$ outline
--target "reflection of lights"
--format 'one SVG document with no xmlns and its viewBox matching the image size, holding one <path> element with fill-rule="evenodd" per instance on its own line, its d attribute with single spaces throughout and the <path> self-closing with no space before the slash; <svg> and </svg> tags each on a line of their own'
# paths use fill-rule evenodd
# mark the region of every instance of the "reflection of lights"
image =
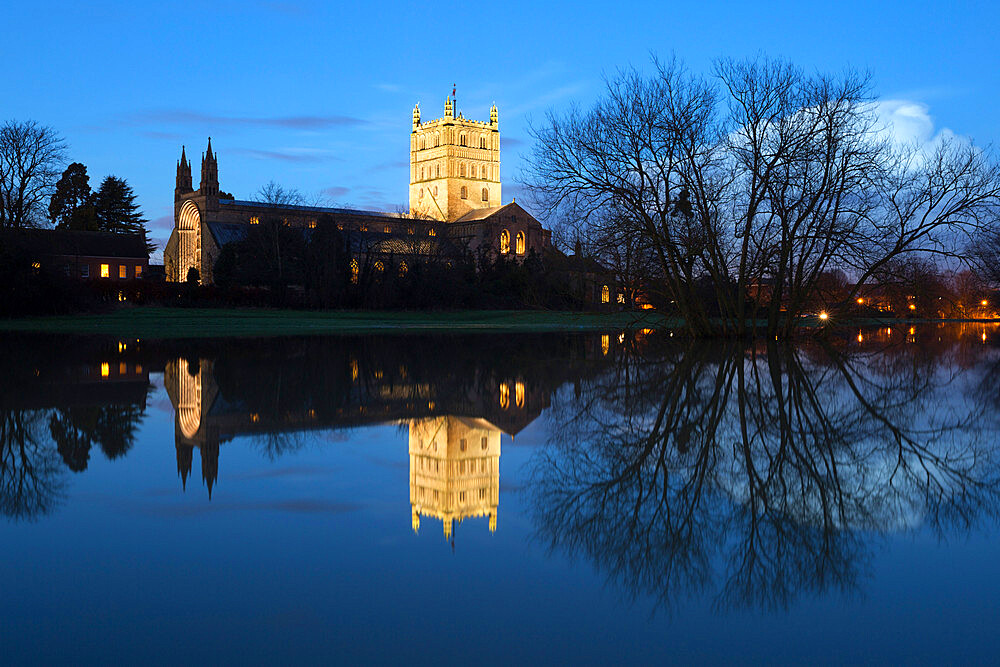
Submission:
<svg viewBox="0 0 1000 667">
<path fill-rule="evenodd" d="M 986 342 L 987 338 L 987 335 L 984 331 L 981 336 L 982 341 L 985 342 Z"/>
<path fill-rule="evenodd" d="M 829 314 L 825 311 L 823 311 L 819 313 L 819 319 L 823 321 L 825 321 L 829 319 Z"/>
<path fill-rule="evenodd" d="M 516 406 L 520 408 L 524 406 L 525 398 L 525 386 L 523 382 L 519 381 L 515 383 L 515 402 Z"/>
<path fill-rule="evenodd" d="M 251 423 L 258 423 L 259 421 L 259 414 L 257 413 L 251 413 L 250 416 Z"/>
<path fill-rule="evenodd" d="M 625 335 L 624 332 L 619 335 L 618 340 L 619 344 L 623 344 L 625 339 Z"/>
<path fill-rule="evenodd" d="M 610 335 L 602 335 L 601 340 L 601 344 L 602 352 L 605 356 L 609 353 L 610 345 Z"/>
<path fill-rule="evenodd" d="M 119 353 L 121 353 L 125 351 L 127 347 L 125 343 L 123 341 L 119 341 L 118 345 L 118 349 Z"/>
<path fill-rule="evenodd" d="M 915 327 L 912 327 L 912 325 L 909 329 L 909 333 L 910 335 L 914 335 L 915 333 Z"/>
<path fill-rule="evenodd" d="M 509 385 L 506 383 L 502 383 L 499 388 L 499 404 L 502 410 L 506 410 L 509 405 Z"/>
</svg>

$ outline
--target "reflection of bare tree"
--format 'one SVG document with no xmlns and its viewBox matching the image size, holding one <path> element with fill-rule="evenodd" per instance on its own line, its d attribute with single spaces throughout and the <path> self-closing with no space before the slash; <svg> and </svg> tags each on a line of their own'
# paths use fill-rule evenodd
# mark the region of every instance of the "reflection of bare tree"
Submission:
<svg viewBox="0 0 1000 667">
<path fill-rule="evenodd" d="M 867 541 L 874 535 L 927 526 L 939 532 L 964 528 L 995 510 L 1000 483 L 996 458 L 984 428 L 984 413 L 963 403 L 959 387 L 970 379 L 931 360 L 885 350 L 873 354 L 848 353 L 829 347 L 792 348 L 774 343 L 747 351 L 737 345 L 673 347 L 654 355 L 624 354 L 614 372 L 580 388 L 578 396 L 561 395 L 552 412 L 554 446 L 535 459 L 532 507 L 540 536 L 552 546 L 591 560 L 634 595 L 650 591 L 669 604 L 688 594 L 713 590 L 720 607 L 784 607 L 804 592 L 855 589 L 868 557 Z"/>
<path fill-rule="evenodd" d="M 34 519 L 49 512 L 62 498 L 65 481 L 63 477 L 64 471 L 59 456 L 46 437 L 45 427 L 48 411 L 18 410 L 0 411 L 0 513 L 12 519 Z"/>
</svg>

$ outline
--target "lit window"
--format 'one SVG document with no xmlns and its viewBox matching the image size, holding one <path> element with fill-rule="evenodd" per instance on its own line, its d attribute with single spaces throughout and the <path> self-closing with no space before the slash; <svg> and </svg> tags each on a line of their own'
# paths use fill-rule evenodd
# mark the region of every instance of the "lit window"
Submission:
<svg viewBox="0 0 1000 667">
<path fill-rule="evenodd" d="M 501 232 L 500 237 L 500 254 L 508 254 L 510 251 L 510 237 L 509 233 L 506 229 Z"/>
<path fill-rule="evenodd" d="M 119 278 L 122 279 L 126 279 L 128 276 L 128 267 L 125 265 L 120 265 L 119 268 Z"/>
<path fill-rule="evenodd" d="M 413 227 L 409 227 L 407 230 L 407 232 L 408 234 L 412 235 L 416 232 L 415 231 Z"/>
<path fill-rule="evenodd" d="M 136 265 L 135 268 L 135 277 L 137 278 L 141 277 L 143 268 L 141 265 Z"/>
<path fill-rule="evenodd" d="M 401 261 L 399 267 L 399 275 L 400 277 L 404 277 L 407 273 L 408 269 L 407 265 L 405 261 Z"/>
<path fill-rule="evenodd" d="M 509 387 L 507 383 L 502 383 L 499 388 L 499 404 L 502 410 L 506 410 L 509 405 Z"/>
<path fill-rule="evenodd" d="M 462 186 L 460 190 L 460 198 L 464 200 L 465 199 L 467 199 L 467 187 L 463 186 Z"/>
<path fill-rule="evenodd" d="M 376 261 L 374 267 L 376 271 L 380 273 L 384 271 L 384 264 L 381 260 L 377 260 L 379 261 Z"/>
<path fill-rule="evenodd" d="M 620 292 L 617 296 L 617 303 L 620 304 L 625 304 L 625 295 L 621 293 Z"/>
<path fill-rule="evenodd" d="M 119 374 L 122 375 L 127 375 L 128 371 L 128 367 L 126 362 L 120 362 L 119 367 Z"/>
<path fill-rule="evenodd" d="M 367 225 L 361 225 L 358 229 L 362 232 L 368 232 L 368 228 Z"/>
<path fill-rule="evenodd" d="M 485 202 L 489 201 L 489 193 L 488 188 L 483 187 L 482 192 L 482 201 Z"/>
<path fill-rule="evenodd" d="M 516 236 L 515 250 L 517 254 L 522 255 L 525 253 L 525 236 L 523 231 L 519 231 Z"/>
<path fill-rule="evenodd" d="M 101 366 L 101 376 L 104 377 L 108 377 L 110 373 L 110 367 L 108 363 L 102 363 Z"/>
<path fill-rule="evenodd" d="M 310 220 L 308 223 L 308 228 L 311 229 L 315 229 L 317 226 L 317 222 L 314 220 Z"/>
<path fill-rule="evenodd" d="M 384 225 L 383 232 L 386 234 L 390 234 L 391 232 L 391 227 L 387 225 L 385 227 Z"/>
<path fill-rule="evenodd" d="M 109 264 L 100 264 L 100 278 L 109 278 L 110 274 Z"/>
<path fill-rule="evenodd" d="M 608 353 L 610 348 L 610 335 L 602 335 L 601 341 L 602 353 L 605 357 Z"/>
<path fill-rule="evenodd" d="M 601 303 L 610 303 L 610 293 L 608 285 L 603 285 L 601 292 Z"/>
<path fill-rule="evenodd" d="M 255 216 L 252 216 L 249 221 L 251 225 L 258 225 L 259 223 L 259 218 Z"/>
<path fill-rule="evenodd" d="M 357 284 L 359 277 L 359 265 L 357 259 L 352 259 L 350 264 L 351 280 L 351 284 Z"/>
<path fill-rule="evenodd" d="M 519 381 L 515 383 L 515 403 L 517 407 L 522 408 L 525 402 L 525 385 Z"/>
<path fill-rule="evenodd" d="M 338 223 L 337 225 L 337 229 L 341 231 L 345 230 L 344 229 L 344 227 L 343 223 Z"/>
<path fill-rule="evenodd" d="M 430 228 L 428 232 L 428 235 L 434 237 L 432 236 L 436 236 L 436 231 L 434 228 Z"/>
<path fill-rule="evenodd" d="M 33 262 L 32 264 L 32 268 L 36 270 L 38 270 L 42 267 L 41 266 L 39 262 Z"/>
</svg>

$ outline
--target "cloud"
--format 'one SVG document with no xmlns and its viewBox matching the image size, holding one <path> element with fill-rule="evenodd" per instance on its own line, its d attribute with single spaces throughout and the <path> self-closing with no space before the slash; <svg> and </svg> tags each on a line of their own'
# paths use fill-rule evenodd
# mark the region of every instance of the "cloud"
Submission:
<svg viewBox="0 0 1000 667">
<path fill-rule="evenodd" d="M 902 99 L 881 100 L 877 104 L 877 113 L 891 139 L 898 145 L 916 145 L 922 147 L 924 151 L 931 151 L 942 142 L 955 136 L 954 132 L 948 128 L 937 130 L 927 104 L 915 101 Z"/>
<path fill-rule="evenodd" d="M 503 147 L 508 148 L 516 148 L 525 146 L 527 142 L 523 140 L 517 138 L 511 137 L 503 137 L 501 140 Z"/>
<path fill-rule="evenodd" d="M 339 186 L 331 186 L 321 190 L 321 194 L 335 199 L 343 197 L 352 191 L 350 188 Z"/>
<path fill-rule="evenodd" d="M 275 151 L 241 148 L 237 148 L 226 152 L 233 154 L 245 156 L 262 160 L 277 160 L 296 163 L 315 163 L 333 160 L 337 159 L 327 151 L 308 149 L 284 149 Z"/>
<path fill-rule="evenodd" d="M 174 217 L 172 213 L 152 219 L 149 224 L 150 231 L 165 230 L 172 230 L 174 223 Z"/>
<path fill-rule="evenodd" d="M 190 125 L 218 127 L 273 127 L 308 130 L 325 129 L 333 127 L 349 127 L 367 124 L 365 120 L 353 117 L 336 115 L 324 116 L 251 117 L 227 116 L 215 115 L 183 110 L 160 110 L 130 114 L 129 118 L 132 122 L 143 123 L 159 123 L 175 125 Z"/>
<path fill-rule="evenodd" d="M 155 131 L 144 131 L 139 134 L 145 137 L 155 139 L 161 139 L 173 141 L 177 141 L 183 138 L 181 134 L 175 133 Z"/>
</svg>

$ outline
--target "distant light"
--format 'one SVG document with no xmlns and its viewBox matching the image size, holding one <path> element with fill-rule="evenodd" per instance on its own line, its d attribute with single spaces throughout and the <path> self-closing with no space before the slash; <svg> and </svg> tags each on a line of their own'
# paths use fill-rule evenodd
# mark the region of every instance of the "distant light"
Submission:
<svg viewBox="0 0 1000 667">
<path fill-rule="evenodd" d="M 909 307 L 910 310 L 912 311 L 916 309 L 916 307 L 914 304 L 910 304 Z"/>
<path fill-rule="evenodd" d="M 827 312 L 823 311 L 819 313 L 819 319 L 823 321 L 824 321 L 828 320 L 829 316 Z"/>
<path fill-rule="evenodd" d="M 982 300 L 981 303 L 982 306 L 986 306 L 988 305 L 988 301 L 986 300 Z"/>
<path fill-rule="evenodd" d="M 864 303 L 864 299 L 862 298 L 858 298 L 857 301 L 858 304 L 862 304 Z"/>
<path fill-rule="evenodd" d="M 864 339 L 862 334 L 859 332 L 857 339 L 859 343 L 862 343 Z"/>
<path fill-rule="evenodd" d="M 101 366 L 101 376 L 104 377 L 108 377 L 110 372 L 110 367 L 109 363 L 102 363 Z"/>
<path fill-rule="evenodd" d="M 984 331 L 981 336 L 983 342 L 986 342 L 987 338 L 987 335 Z"/>
</svg>

